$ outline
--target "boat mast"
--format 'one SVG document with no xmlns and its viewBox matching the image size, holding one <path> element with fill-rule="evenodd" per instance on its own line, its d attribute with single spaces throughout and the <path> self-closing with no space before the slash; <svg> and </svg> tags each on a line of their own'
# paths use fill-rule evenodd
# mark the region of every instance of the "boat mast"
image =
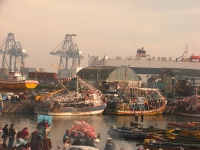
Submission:
<svg viewBox="0 0 200 150">
<path fill-rule="evenodd" d="M 77 101 L 78 99 L 78 76 L 76 76 L 77 78 L 76 77 L 77 80 L 76 82 L 77 86 L 76 84 L 77 90 Z"/>
</svg>

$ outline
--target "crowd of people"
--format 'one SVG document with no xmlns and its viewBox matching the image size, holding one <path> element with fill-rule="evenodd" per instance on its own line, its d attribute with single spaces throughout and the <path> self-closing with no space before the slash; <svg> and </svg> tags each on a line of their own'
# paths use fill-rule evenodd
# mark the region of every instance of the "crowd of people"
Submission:
<svg viewBox="0 0 200 150">
<path fill-rule="evenodd" d="M 37 130 L 36 130 L 31 133 L 29 131 L 27 127 L 24 128 L 20 131 L 15 130 L 14 124 L 11 124 L 10 128 L 7 123 L 3 128 L 2 130 L 3 132 L 2 136 L 3 142 L 3 148 L 8 148 L 8 150 L 51 150 L 52 148 L 52 142 L 50 138 L 49 138 L 47 134 L 45 134 L 43 138 L 39 134 Z M 72 138 L 70 134 L 69 135 L 69 130 L 66 130 L 66 132 L 63 136 L 63 146 L 58 146 L 59 150 L 61 148 L 63 148 L 63 150 L 67 150 L 69 148 L 73 145 L 81 145 L 85 146 L 96 147 L 92 138 L 92 137 L 87 136 L 84 141 L 81 140 L 79 136 L 72 142 Z M 116 148 L 115 144 L 112 139 L 113 138 L 108 138 L 104 150 L 116 150 Z M 97 137 L 97 138 L 101 138 L 99 133 Z M 125 150 L 125 148 L 123 147 L 119 150 Z"/>
<path fill-rule="evenodd" d="M 157 89 L 141 88 L 133 88 L 125 87 L 120 89 L 119 88 L 117 96 L 114 96 L 107 98 L 107 109 L 111 109 L 112 111 L 116 110 L 127 111 L 137 111 L 152 110 L 157 109 L 161 107 L 165 104 L 165 100 L 163 96 L 161 95 Z"/>
<path fill-rule="evenodd" d="M 3 132 L 2 138 L 3 140 L 3 148 L 7 148 L 10 150 L 16 150 L 20 149 L 21 150 L 48 150 L 52 149 L 52 143 L 50 138 L 46 135 L 45 135 L 43 139 L 40 135 L 39 135 L 37 130 L 33 132 L 32 131 L 31 135 L 27 127 L 24 128 L 20 131 L 15 130 L 14 125 L 15 124 L 11 124 L 11 125 L 9 128 L 7 123 L 2 130 Z M 16 136 L 16 140 L 15 142 L 15 138 Z"/>
</svg>

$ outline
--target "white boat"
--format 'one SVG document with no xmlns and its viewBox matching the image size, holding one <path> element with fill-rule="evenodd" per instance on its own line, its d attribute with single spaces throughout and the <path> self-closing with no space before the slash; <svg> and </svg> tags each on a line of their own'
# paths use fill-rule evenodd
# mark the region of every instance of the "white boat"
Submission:
<svg viewBox="0 0 200 150">
<path fill-rule="evenodd" d="M 76 76 L 77 77 L 72 77 L 78 79 L 77 86 L 77 88 L 79 83 L 80 85 L 78 86 L 82 89 L 86 89 L 87 90 L 82 90 L 78 89 L 74 92 L 69 92 L 60 96 L 54 96 L 50 97 L 44 101 L 42 102 L 44 103 L 35 106 L 34 109 L 34 113 L 39 114 L 49 115 L 56 116 L 81 116 L 96 115 L 101 115 L 106 107 L 106 102 L 105 104 L 102 100 L 102 96 L 101 92 L 85 82 Z"/>
<path fill-rule="evenodd" d="M 97 148 L 88 146 L 78 145 L 71 145 L 73 146 L 69 146 L 71 147 L 65 150 L 100 150 Z M 58 146 L 58 149 L 63 149 L 63 146 Z"/>
</svg>

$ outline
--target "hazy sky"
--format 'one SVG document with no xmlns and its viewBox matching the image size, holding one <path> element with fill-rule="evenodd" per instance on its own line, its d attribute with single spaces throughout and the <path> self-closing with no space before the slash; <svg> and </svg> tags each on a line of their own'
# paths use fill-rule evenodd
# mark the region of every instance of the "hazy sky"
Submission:
<svg viewBox="0 0 200 150">
<path fill-rule="evenodd" d="M 81 63 L 84 68 L 88 65 L 88 55 L 93 56 L 97 55 L 102 56 L 106 55 L 111 58 L 118 56 L 127 57 L 131 55 L 135 55 L 137 49 L 142 47 L 152 56 L 172 57 L 175 58 L 183 54 L 186 44 L 188 44 L 188 55 L 194 54 L 200 56 L 200 0 L 115 0 L 0 0 L 0 42 L 4 40 L 9 33 L 14 33 L 16 41 L 21 43 L 22 47 L 27 50 L 28 57 L 25 60 L 26 67 L 41 67 L 50 72 L 58 72 L 55 68 L 51 67 L 51 63 L 58 64 L 60 57 L 48 54 L 52 51 L 59 45 L 64 38 L 66 34 L 77 34 L 74 40 L 77 44 L 79 49 L 83 52 L 84 58 Z M 0 63 L 2 63 L 2 54 L 1 56 Z M 71 66 L 71 59 L 69 63 Z"/>
</svg>

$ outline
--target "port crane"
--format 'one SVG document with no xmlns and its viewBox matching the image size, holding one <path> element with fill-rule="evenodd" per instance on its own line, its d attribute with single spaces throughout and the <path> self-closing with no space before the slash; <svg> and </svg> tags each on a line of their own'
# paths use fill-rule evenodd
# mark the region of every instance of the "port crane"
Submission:
<svg viewBox="0 0 200 150">
<path fill-rule="evenodd" d="M 22 48 L 21 44 L 19 43 L 21 42 L 16 42 L 14 36 L 14 34 L 12 33 L 8 33 L 8 35 L 0 44 L 0 54 L 4 55 L 3 56 L 2 63 L 2 68 L 6 68 L 7 67 L 10 72 L 12 69 L 12 61 L 14 57 L 14 60 L 19 60 L 21 59 L 20 63 L 23 65 L 24 64 L 24 60 L 27 56 L 28 58 L 28 54 L 26 54 L 26 50 Z M 16 64 L 18 62 L 14 61 L 14 71 L 18 70 L 17 69 Z M 7 61 L 6 56 L 9 56 L 9 61 Z"/>
<path fill-rule="evenodd" d="M 176 58 L 176 62 L 181 58 L 184 60 L 188 59 L 187 58 L 188 48 L 188 44 L 186 44 L 185 51 L 184 49 L 183 55 L 179 56 L 181 57 Z"/>
<path fill-rule="evenodd" d="M 60 57 L 59 67 L 60 66 L 62 66 L 63 69 L 68 69 L 68 61 L 71 57 L 72 61 L 72 66 L 75 67 L 80 67 L 80 63 L 81 59 L 83 59 L 82 51 L 79 51 L 78 47 L 76 43 L 74 43 L 74 36 L 78 36 L 74 34 L 66 34 L 64 40 L 51 52 L 50 53 L 50 54 L 55 55 Z M 63 59 L 65 59 L 65 64 L 63 60 Z M 77 61 L 78 63 L 78 64 L 76 63 Z M 58 47 L 60 48 L 57 48 Z"/>
</svg>

